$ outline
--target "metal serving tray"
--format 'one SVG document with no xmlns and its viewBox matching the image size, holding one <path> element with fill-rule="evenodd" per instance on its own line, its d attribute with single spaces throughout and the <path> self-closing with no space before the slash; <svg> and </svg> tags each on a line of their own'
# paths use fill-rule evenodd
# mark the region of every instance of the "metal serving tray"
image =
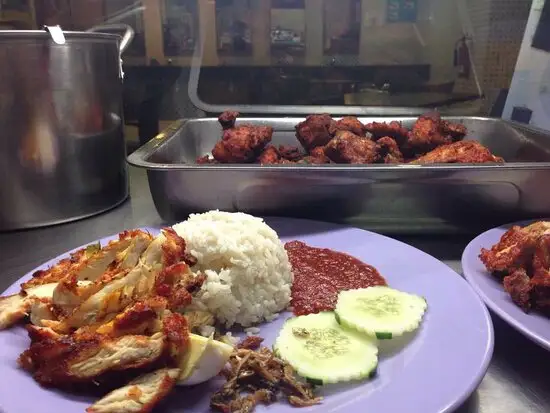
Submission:
<svg viewBox="0 0 550 413">
<path fill-rule="evenodd" d="M 185 219 L 188 214 L 215 209 L 246 212 L 251 214 L 302 217 L 350 224 L 385 233 L 471 233 L 514 220 L 550 216 L 550 191 L 546 191 L 550 181 L 550 135 L 544 131 L 500 119 L 477 117 L 444 117 L 449 120 L 462 123 L 469 129 L 466 139 L 476 139 L 508 162 L 501 165 L 476 165 L 454 164 L 424 166 L 416 165 L 280 165 L 273 166 L 247 165 L 195 165 L 195 159 L 209 152 L 221 136 L 221 128 L 215 118 L 181 120 L 127 157 L 130 164 L 147 169 L 151 193 L 160 216 L 168 222 Z M 297 144 L 293 127 L 304 118 L 282 117 L 278 118 L 239 118 L 238 123 L 271 125 L 274 129 L 273 144 Z M 417 117 L 360 117 L 361 122 L 400 120 L 409 128 Z"/>
</svg>

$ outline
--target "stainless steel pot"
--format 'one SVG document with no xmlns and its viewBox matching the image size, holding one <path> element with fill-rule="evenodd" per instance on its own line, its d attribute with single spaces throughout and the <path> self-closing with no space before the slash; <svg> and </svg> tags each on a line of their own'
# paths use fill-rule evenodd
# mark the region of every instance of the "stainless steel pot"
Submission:
<svg viewBox="0 0 550 413">
<path fill-rule="evenodd" d="M 39 31 L 0 31 L 0 230 L 28 228 L 65 222 L 89 216 L 116 206 L 128 197 L 128 188 L 122 115 L 122 73 L 120 56 L 133 37 L 133 31 L 128 26 L 112 25 L 93 29 L 87 32 L 63 32 L 57 27 Z M 125 28 L 125 37 L 98 31 Z"/>
</svg>

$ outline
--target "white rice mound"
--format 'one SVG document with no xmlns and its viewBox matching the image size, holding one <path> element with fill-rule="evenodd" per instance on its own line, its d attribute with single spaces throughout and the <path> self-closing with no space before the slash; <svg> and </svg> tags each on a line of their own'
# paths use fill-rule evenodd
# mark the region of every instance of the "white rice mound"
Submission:
<svg viewBox="0 0 550 413">
<path fill-rule="evenodd" d="M 277 317 L 278 313 L 288 307 L 293 279 L 290 263 L 285 249 L 276 232 L 261 219 L 247 214 L 223 212 L 215 210 L 200 214 L 191 214 L 187 220 L 173 226 L 177 234 L 184 238 L 188 251 L 197 258 L 198 263 L 193 267 L 193 271 L 202 271 L 207 277 L 193 304 L 212 313 L 218 321 L 228 327 L 237 324 L 247 327 L 265 321 L 271 321 Z"/>
</svg>

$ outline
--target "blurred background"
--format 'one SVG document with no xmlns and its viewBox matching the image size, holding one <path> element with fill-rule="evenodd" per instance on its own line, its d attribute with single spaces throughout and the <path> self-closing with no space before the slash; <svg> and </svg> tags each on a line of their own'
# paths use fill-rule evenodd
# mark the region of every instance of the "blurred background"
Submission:
<svg viewBox="0 0 550 413">
<path fill-rule="evenodd" d="M 134 28 L 136 36 L 124 56 L 124 108 L 126 137 L 131 147 L 147 140 L 178 118 L 206 116 L 207 105 L 285 105 L 418 106 L 467 115 L 506 116 L 550 128 L 550 101 L 545 100 L 550 90 L 550 11 L 545 1 L 507 0 L 141 0 L 0 0 L 0 29 L 30 30 L 58 24 L 65 30 L 84 30 L 102 23 L 126 23 Z"/>
</svg>

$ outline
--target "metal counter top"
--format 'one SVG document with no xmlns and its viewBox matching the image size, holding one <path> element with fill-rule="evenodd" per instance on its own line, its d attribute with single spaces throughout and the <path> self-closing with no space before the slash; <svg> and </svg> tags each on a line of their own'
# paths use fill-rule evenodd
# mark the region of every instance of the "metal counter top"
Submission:
<svg viewBox="0 0 550 413">
<path fill-rule="evenodd" d="M 5 233 L 0 234 L 0 292 L 27 272 L 44 262 L 68 250 L 96 239 L 130 228 L 145 226 L 160 226 L 162 222 L 155 209 L 148 187 L 146 175 L 144 171 L 131 168 L 130 174 L 131 190 L 131 199 L 112 211 L 84 220 L 62 225 L 40 229 Z M 493 358 L 487 374 L 478 389 L 456 413 L 550 413 L 550 354 L 539 347 L 504 323 L 496 316 L 492 314 L 495 330 L 495 346 Z M 457 272 L 461 273 L 460 259 L 462 251 L 469 241 L 469 238 L 431 237 L 402 237 L 401 240 L 422 250 L 443 261 Z M 432 413 L 430 412 L 416 412 L 412 405 L 410 411 L 396 413 Z M 427 394 L 433 390 L 426 389 Z"/>
</svg>

